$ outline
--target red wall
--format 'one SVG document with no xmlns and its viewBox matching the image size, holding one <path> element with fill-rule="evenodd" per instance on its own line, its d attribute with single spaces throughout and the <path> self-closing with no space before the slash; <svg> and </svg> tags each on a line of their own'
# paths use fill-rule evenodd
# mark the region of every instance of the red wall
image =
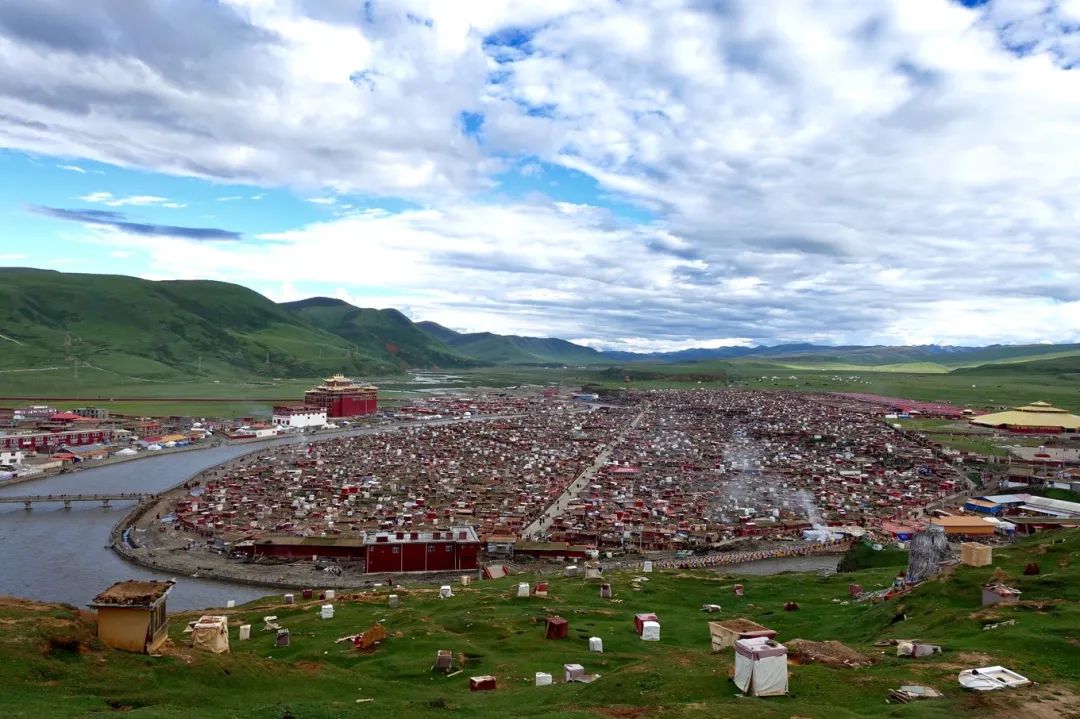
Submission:
<svg viewBox="0 0 1080 719">
<path fill-rule="evenodd" d="M 478 556 L 479 552 L 479 543 L 469 543 L 467 544 L 456 544 L 458 564 L 456 568 L 465 570 L 472 569 L 477 569 L 479 566 Z"/>
<path fill-rule="evenodd" d="M 368 545 L 367 550 L 367 559 L 365 571 L 369 573 L 394 572 L 401 572 L 401 563 L 400 545 L 387 544 Z"/>
<path fill-rule="evenodd" d="M 0 449 L 33 449 L 56 448 L 62 445 L 79 446 L 100 443 L 108 441 L 112 438 L 112 430 L 76 430 L 51 433 L 40 433 L 0 437 Z"/>
<path fill-rule="evenodd" d="M 367 573 L 471 570 L 479 567 L 478 557 L 479 551 L 479 543 L 435 542 L 379 543 L 368 545 L 366 569 Z"/>
<path fill-rule="evenodd" d="M 333 405 L 333 416 L 342 417 L 361 415 L 373 414 L 377 412 L 377 398 L 369 396 L 368 397 L 352 396 L 345 395 L 339 398 L 335 398 Z"/>
</svg>

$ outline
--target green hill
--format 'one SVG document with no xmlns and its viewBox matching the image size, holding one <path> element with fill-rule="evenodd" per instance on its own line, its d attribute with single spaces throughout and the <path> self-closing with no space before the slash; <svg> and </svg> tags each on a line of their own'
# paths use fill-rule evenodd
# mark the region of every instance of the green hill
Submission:
<svg viewBox="0 0 1080 719">
<path fill-rule="evenodd" d="M 381 309 L 359 308 L 341 300 L 323 297 L 316 297 L 280 305 L 306 322 L 336 335 L 359 347 L 366 353 L 383 361 L 402 367 L 425 368 L 469 367 L 481 364 L 478 360 L 456 352 L 439 339 L 421 329 L 403 314 L 395 309 Z"/>
<path fill-rule="evenodd" d="M 1033 359 L 1021 361 L 1013 360 L 955 369 L 953 373 L 957 375 L 973 376 L 984 375 L 1006 376 L 1013 375 L 1046 375 L 1057 376 L 1063 379 L 1075 379 L 1080 378 L 1080 353 L 1071 355 L 1064 354 L 1046 359 Z"/>
<path fill-rule="evenodd" d="M 250 376 L 314 376 L 336 371 L 364 373 L 394 370 L 390 363 L 353 349 L 348 341 L 305 322 L 254 291 L 237 285 L 211 281 L 150 281 L 124 276 L 64 273 L 42 270 L 1 268 L 0 273 L 0 324 L 2 328 L 0 370 L 29 370 L 78 363 L 120 376 L 161 380 L 200 375 L 229 378 Z"/>
<path fill-rule="evenodd" d="M 796 351 L 788 351 L 782 348 L 756 348 L 743 353 L 739 359 L 758 359 L 770 361 L 779 366 L 795 369 L 827 369 L 831 370 L 870 369 L 886 371 L 940 372 L 958 368 L 992 364 L 997 365 L 1073 356 L 1080 356 L 1080 344 L 1039 345 L 992 345 L 984 347 L 945 347 L 934 345 L 910 346 L 823 347 L 801 348 Z"/>
</svg>

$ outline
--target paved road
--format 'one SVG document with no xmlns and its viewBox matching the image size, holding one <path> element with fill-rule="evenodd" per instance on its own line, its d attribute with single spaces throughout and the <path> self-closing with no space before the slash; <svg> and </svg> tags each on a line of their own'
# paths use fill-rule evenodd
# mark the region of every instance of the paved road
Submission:
<svg viewBox="0 0 1080 719">
<path fill-rule="evenodd" d="M 521 536 L 536 538 L 542 531 L 544 526 L 549 524 L 569 506 L 571 502 L 576 501 L 586 486 L 591 482 L 597 471 L 606 464 L 611 453 L 616 446 L 625 440 L 628 432 L 637 427 L 649 407 L 647 404 L 623 430 L 612 443 L 603 446 L 593 463 L 580 474 L 539 517 L 523 529 Z"/>
</svg>

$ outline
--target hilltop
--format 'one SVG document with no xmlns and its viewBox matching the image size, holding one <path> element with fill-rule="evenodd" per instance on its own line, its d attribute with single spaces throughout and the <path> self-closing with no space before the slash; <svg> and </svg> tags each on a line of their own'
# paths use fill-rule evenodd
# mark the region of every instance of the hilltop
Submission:
<svg viewBox="0 0 1080 719">
<path fill-rule="evenodd" d="M 612 357 L 597 350 L 557 338 L 544 338 L 510 335 L 498 335 L 490 332 L 460 333 L 433 322 L 425 321 L 417 323 L 417 327 L 433 337 L 441 340 L 454 349 L 469 356 L 494 364 L 552 364 L 556 365 L 567 364 L 585 365 L 611 362 Z"/>
<path fill-rule="evenodd" d="M 399 367 L 435 367 L 452 368 L 477 366 L 481 363 L 479 359 L 456 352 L 440 339 L 428 333 L 398 310 L 359 308 L 336 298 L 315 297 L 279 305 L 301 319 L 351 343 L 370 355 Z"/>
<path fill-rule="evenodd" d="M 336 371 L 363 373 L 393 370 L 393 364 L 361 351 L 357 352 L 347 340 L 306 322 L 256 292 L 234 284 L 211 281 L 150 281 L 124 276 L 60 273 L 52 271 L 0 269 L 0 324 L 3 328 L 4 352 L 0 353 L 0 369 L 23 370 L 78 363 L 123 377 L 166 380 L 182 375 L 206 374 L 221 377 L 268 376 L 309 377 Z"/>
<path fill-rule="evenodd" d="M 501 366 L 532 368 L 572 366 L 598 372 L 596 379 L 632 377 L 661 383 L 671 376 L 680 381 L 721 381 L 758 372 L 868 372 L 918 375 L 954 374 L 959 384 L 970 374 L 1074 379 L 1079 372 L 1080 344 L 967 347 L 928 345 L 904 347 L 831 347 L 808 344 L 685 350 L 661 354 L 601 351 L 561 339 L 477 332 L 460 332 L 430 321 L 415 322 L 396 309 L 359 308 L 336 298 L 318 297 L 278 304 L 244 286 L 209 280 L 151 281 L 127 276 L 70 273 L 24 268 L 0 268 L 0 371 L 10 385 L 34 383 L 28 373 L 70 371 L 72 377 L 94 374 L 96 387 L 135 382 L 244 381 L 275 378 L 310 378 L 338 372 L 354 375 L 390 375 L 406 369 L 460 369 Z"/>
<path fill-rule="evenodd" d="M 284 606 L 279 594 L 238 608 L 211 612 L 230 616 L 232 654 L 212 655 L 191 651 L 182 627 L 200 612 L 173 616 L 169 633 L 174 646 L 158 658 L 103 650 L 84 614 L 71 607 L 0 601 L 0 686 L 0 709 L 9 717 L 80 715 L 117 710 L 145 718 L 220 716 L 312 719 L 337 716 L 612 717 L 683 719 L 748 716 L 775 719 L 794 717 L 1068 717 L 1080 704 L 1080 531 L 1040 535 L 995 552 L 994 567 L 956 567 L 905 596 L 877 604 L 849 601 L 848 584 L 857 582 L 870 591 L 889 584 L 897 565 L 823 577 L 807 573 L 735 579 L 708 571 L 673 570 L 654 573 L 635 590 L 634 572 L 609 572 L 615 600 L 600 599 L 596 583 L 550 574 L 550 597 L 515 599 L 517 581 L 536 581 L 536 576 L 510 577 L 454 589 L 456 597 L 441 601 L 433 589 L 400 588 L 401 608 L 386 607 L 386 588 L 335 600 L 335 619 L 318 620 L 318 601 Z M 708 621 L 746 617 L 777 630 L 781 642 L 839 640 L 875 663 L 861 668 L 835 668 L 818 664 L 791 664 L 789 697 L 739 698 L 730 680 L 732 651 L 710 654 Z M 1000 663 L 1032 679 L 1036 686 L 984 694 L 965 691 L 955 681 L 959 670 Z M 533 687 L 533 673 L 542 670 L 560 676 L 562 663 L 575 662 L 602 676 L 594 683 Z M 980 607 L 980 585 L 995 574 L 1023 591 L 1021 605 Z M 904 706 L 885 704 L 889 690 L 912 682 L 936 687 L 945 697 Z M 895 648 L 874 642 L 912 638 L 943 645 L 945 653 L 917 660 L 895 657 Z M 366 629 L 381 622 L 390 637 L 370 653 L 354 652 L 334 640 Z M 632 627 L 635 612 L 656 612 L 662 625 L 660 642 L 640 642 Z M 429 673 L 438 649 L 450 649 L 464 672 L 452 678 Z M 275 649 L 271 633 L 260 631 L 264 615 L 273 615 L 292 632 L 292 646 Z M 543 618 L 556 613 L 570 620 L 568 639 L 544 640 Z M 491 693 L 469 693 L 468 676 L 495 674 L 499 687 Z M 236 625 L 252 623 L 252 641 L 238 642 Z M 603 638 L 604 654 L 588 653 L 589 636 Z M 1041 575 L 1024 576 L 1024 564 L 1040 562 Z M 700 612 L 703 603 L 721 604 L 718 615 Z M 745 597 L 731 593 L 736 580 L 746 585 Z M 782 611 L 788 600 L 799 603 L 798 611 Z M 1014 624 L 984 629 L 1013 619 Z"/>
</svg>

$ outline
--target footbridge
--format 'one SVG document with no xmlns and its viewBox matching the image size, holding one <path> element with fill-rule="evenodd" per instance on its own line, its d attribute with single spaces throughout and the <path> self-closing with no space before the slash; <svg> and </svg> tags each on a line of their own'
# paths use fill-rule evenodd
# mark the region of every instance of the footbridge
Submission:
<svg viewBox="0 0 1080 719">
<path fill-rule="evenodd" d="M 0 496 L 0 503 L 9 504 L 15 504 L 20 503 L 24 504 L 25 509 L 30 510 L 35 503 L 63 503 L 65 508 L 70 508 L 73 502 L 98 502 L 104 507 L 109 507 L 113 501 L 140 501 L 154 497 L 153 493 L 97 493 L 95 494 L 65 494 Z"/>
</svg>

